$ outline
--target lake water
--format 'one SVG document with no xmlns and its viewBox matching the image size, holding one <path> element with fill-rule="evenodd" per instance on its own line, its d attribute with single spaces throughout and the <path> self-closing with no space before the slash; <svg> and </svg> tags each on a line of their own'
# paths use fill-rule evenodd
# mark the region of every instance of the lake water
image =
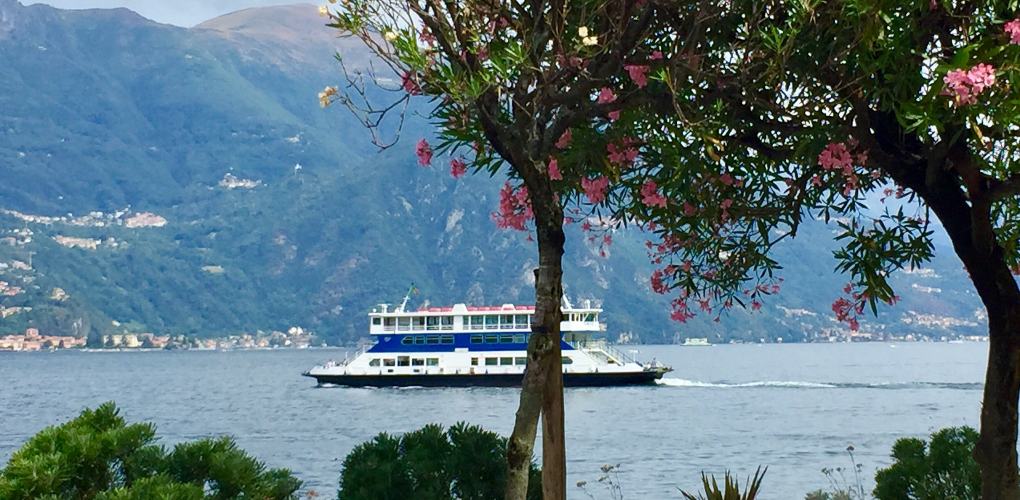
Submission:
<svg viewBox="0 0 1020 500">
<path fill-rule="evenodd" d="M 595 482 L 602 464 L 621 464 L 620 481 L 627 499 L 680 498 L 676 487 L 695 488 L 702 470 L 719 473 L 729 468 L 743 477 L 760 464 L 769 466 L 762 499 L 796 499 L 828 483 L 820 468 L 850 465 L 845 449 L 852 444 L 864 469 L 869 490 L 875 469 L 886 464 L 892 442 L 905 435 L 922 436 L 943 426 L 977 425 L 987 344 L 873 344 L 733 345 L 705 347 L 639 346 L 638 358 L 655 358 L 676 368 L 662 386 L 566 390 L 565 400 L 571 498 L 587 498 L 573 484 L 581 479 Z M 291 468 L 308 486 L 327 497 L 335 496 L 341 459 L 356 445 L 382 431 L 396 433 L 412 430 L 432 421 L 449 424 L 464 420 L 504 434 L 510 433 L 519 392 L 512 389 L 368 389 L 316 388 L 313 380 L 299 376 L 302 371 L 329 358 L 343 358 L 342 351 L 303 351 L 83 353 L 0 353 L 0 464 L 30 436 L 45 426 L 72 418 L 84 407 L 115 399 L 129 421 L 154 421 L 165 443 L 220 434 L 234 435 L 241 446 L 272 466 Z"/>
</svg>

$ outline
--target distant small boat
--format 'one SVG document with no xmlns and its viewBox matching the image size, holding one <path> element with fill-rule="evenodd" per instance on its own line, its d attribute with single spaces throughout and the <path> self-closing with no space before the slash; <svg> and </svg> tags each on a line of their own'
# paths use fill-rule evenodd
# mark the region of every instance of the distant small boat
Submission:
<svg viewBox="0 0 1020 500">
<path fill-rule="evenodd" d="M 710 346 L 712 345 L 707 338 L 686 338 L 682 345 L 685 346 Z"/>
</svg>

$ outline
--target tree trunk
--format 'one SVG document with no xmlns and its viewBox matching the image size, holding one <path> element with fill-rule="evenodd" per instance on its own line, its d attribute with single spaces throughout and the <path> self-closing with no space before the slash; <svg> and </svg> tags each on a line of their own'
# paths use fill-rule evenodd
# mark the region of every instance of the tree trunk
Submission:
<svg viewBox="0 0 1020 500">
<path fill-rule="evenodd" d="M 1017 468 L 1018 398 L 1020 394 L 1020 346 L 1016 337 L 1020 334 L 1020 302 L 1011 304 L 1001 304 L 994 313 L 989 307 L 989 358 L 986 375 L 979 442 L 973 454 L 980 466 L 982 481 L 982 499 L 987 500 L 1020 500 L 1020 487 Z"/>
<path fill-rule="evenodd" d="M 921 188 L 928 189 L 925 199 L 943 224 L 953 244 L 954 250 L 963 262 L 986 309 L 989 323 L 989 358 L 987 366 L 980 425 L 980 437 L 973 454 L 981 469 L 983 500 L 1020 500 L 1017 452 L 1018 424 L 1018 399 L 1020 395 L 1020 289 L 1006 262 L 1003 249 L 996 240 L 989 201 L 980 198 L 967 201 L 957 184 L 943 173 Z M 971 192 L 978 193 L 978 188 L 974 187 Z"/>
<path fill-rule="evenodd" d="M 534 199 L 539 256 L 539 268 L 535 271 L 536 307 L 528 349 L 528 362 L 524 377 L 514 429 L 509 439 L 507 453 L 508 473 L 505 499 L 510 500 L 523 500 L 527 496 L 528 480 L 539 416 L 543 415 L 543 458 L 542 481 L 543 499 L 548 500 L 565 500 L 566 486 L 563 406 L 563 390 L 560 336 L 562 285 L 562 258 L 565 240 L 562 224 L 562 210 L 557 206 L 540 206 Z"/>
</svg>

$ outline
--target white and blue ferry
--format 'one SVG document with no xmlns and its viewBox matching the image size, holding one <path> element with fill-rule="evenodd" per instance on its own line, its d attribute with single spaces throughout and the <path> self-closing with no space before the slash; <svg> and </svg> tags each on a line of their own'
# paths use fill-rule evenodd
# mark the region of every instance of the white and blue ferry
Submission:
<svg viewBox="0 0 1020 500">
<path fill-rule="evenodd" d="M 384 303 L 370 311 L 370 333 L 376 342 L 352 357 L 339 362 L 332 361 L 307 371 L 303 375 L 315 378 L 320 385 L 330 384 L 353 387 L 403 387 L 412 386 L 435 387 L 470 386 L 509 387 L 520 386 L 527 363 L 527 349 L 535 307 L 509 304 L 483 307 L 458 304 L 448 307 L 424 307 L 414 311 L 406 311 L 407 298 L 400 305 L 392 308 Z M 641 363 L 595 336 L 603 333 L 604 327 L 599 318 L 602 310 L 588 304 L 577 309 L 565 301 L 562 307 L 561 340 L 564 386 L 604 386 L 650 384 L 672 369 L 655 362 Z"/>
</svg>

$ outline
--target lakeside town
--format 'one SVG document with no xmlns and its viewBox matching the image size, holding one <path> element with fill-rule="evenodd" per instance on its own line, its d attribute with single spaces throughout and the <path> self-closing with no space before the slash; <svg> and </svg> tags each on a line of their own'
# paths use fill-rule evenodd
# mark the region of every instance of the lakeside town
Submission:
<svg viewBox="0 0 1020 500">
<path fill-rule="evenodd" d="M 64 350 L 68 349 L 118 351 L 163 350 L 243 350 L 304 349 L 316 347 L 330 347 L 320 337 L 301 327 L 292 327 L 285 331 L 247 333 L 214 338 L 201 338 L 183 335 L 161 335 L 150 333 L 126 333 L 101 335 L 101 345 L 88 345 L 87 337 L 43 334 L 36 328 L 27 328 L 22 334 L 9 334 L 0 336 L 0 352 L 30 352 Z M 895 335 L 835 330 L 824 330 L 804 343 L 915 342 L 987 342 L 987 337 L 982 335 L 962 335 L 933 337 L 913 334 Z M 706 338 L 684 338 L 678 335 L 675 343 L 682 345 L 711 345 L 715 343 Z M 780 336 L 774 341 L 763 338 L 757 343 L 784 343 Z M 621 344 L 630 344 L 625 336 L 620 336 Z M 748 343 L 740 340 L 728 340 L 730 344 Z"/>
<path fill-rule="evenodd" d="M 192 336 L 178 335 L 159 335 L 151 333 L 132 333 L 101 335 L 101 345 L 90 346 L 86 337 L 81 337 L 43 334 L 37 328 L 28 328 L 23 334 L 12 334 L 0 336 L 0 351 L 27 352 L 48 351 L 69 349 L 123 351 L 152 350 L 249 350 L 272 349 L 302 349 L 327 346 L 313 333 L 300 327 L 292 327 L 285 331 L 247 333 L 225 337 L 200 339 Z"/>
</svg>

